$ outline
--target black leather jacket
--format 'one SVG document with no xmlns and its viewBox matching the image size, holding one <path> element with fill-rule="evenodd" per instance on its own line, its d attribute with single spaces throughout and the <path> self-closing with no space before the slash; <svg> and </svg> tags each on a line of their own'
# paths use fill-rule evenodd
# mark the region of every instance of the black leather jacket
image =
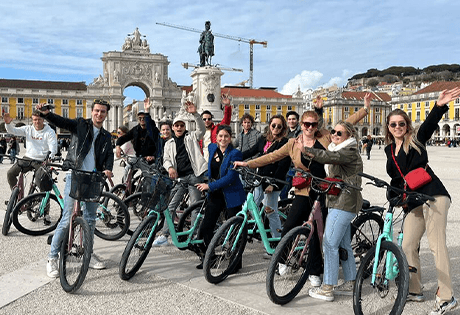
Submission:
<svg viewBox="0 0 460 315">
<path fill-rule="evenodd" d="M 72 135 L 70 144 L 66 158 L 63 165 L 67 168 L 71 168 L 80 169 L 87 154 L 89 153 L 93 139 L 93 123 L 91 118 L 87 119 L 80 118 L 72 119 L 64 118 L 53 113 L 49 113 L 46 115 L 42 115 L 45 119 L 60 128 L 63 128 L 70 131 Z M 101 127 L 101 129 L 96 139 L 94 151 L 96 160 L 96 167 L 97 171 L 112 170 L 113 168 L 114 156 L 112 148 L 110 133 Z"/>
</svg>

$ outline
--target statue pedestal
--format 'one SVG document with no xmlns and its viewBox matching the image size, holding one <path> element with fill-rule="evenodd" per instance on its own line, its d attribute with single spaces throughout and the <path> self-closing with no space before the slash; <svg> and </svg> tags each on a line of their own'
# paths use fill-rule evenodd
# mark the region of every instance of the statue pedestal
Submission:
<svg viewBox="0 0 460 315">
<path fill-rule="evenodd" d="M 193 90 L 195 91 L 197 111 L 201 114 L 205 110 L 210 111 L 214 116 L 214 121 L 220 121 L 223 117 L 223 112 L 221 109 L 221 77 L 224 73 L 217 68 L 210 66 L 195 68 L 191 75 L 193 81 Z"/>
</svg>

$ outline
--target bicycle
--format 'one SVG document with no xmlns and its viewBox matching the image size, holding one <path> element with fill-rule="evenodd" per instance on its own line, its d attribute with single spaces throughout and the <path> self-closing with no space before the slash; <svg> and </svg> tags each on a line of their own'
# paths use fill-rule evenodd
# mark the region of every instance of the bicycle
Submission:
<svg viewBox="0 0 460 315">
<path fill-rule="evenodd" d="M 409 288 L 409 267 L 404 253 L 402 249 L 404 219 L 408 213 L 404 212 L 401 227 L 397 237 L 397 244 L 393 243 L 394 238 L 393 233 L 394 223 L 394 208 L 402 206 L 410 199 L 420 201 L 425 203 L 429 200 L 434 201 L 433 197 L 416 192 L 407 191 L 390 185 L 387 182 L 364 173 L 359 173 L 360 176 L 370 179 L 373 182 L 367 183 L 382 188 L 386 188 L 386 196 L 389 203 L 383 230 L 376 243 L 367 253 L 362 260 L 356 278 L 353 295 L 353 308 L 355 314 L 392 314 L 397 315 L 401 314 L 404 308 Z"/>
<path fill-rule="evenodd" d="M 205 277 L 208 282 L 216 284 L 226 279 L 233 271 L 241 259 L 244 250 L 249 236 L 250 238 L 258 236 L 262 241 L 266 251 L 269 254 L 274 254 L 275 248 L 281 237 L 269 237 L 267 233 L 271 231 L 265 227 L 263 218 L 264 208 L 259 209 L 258 205 L 254 202 L 254 191 L 256 187 L 264 183 L 269 185 L 277 183 L 286 184 L 285 181 L 259 175 L 244 168 L 238 167 L 234 169 L 242 176 L 246 186 L 250 189 L 245 202 L 241 211 L 231 218 L 226 221 L 217 231 L 211 241 L 205 255 L 203 266 Z"/>
<path fill-rule="evenodd" d="M 8 202 L 6 202 L 7 206 L 6 212 L 4 218 L 2 229 L 2 234 L 6 236 L 10 229 L 12 222 L 13 222 L 12 217 L 13 210 L 15 206 L 20 200 L 24 198 L 25 194 L 25 189 L 24 184 L 27 172 L 24 170 L 28 168 L 34 163 L 44 163 L 41 161 L 16 157 L 18 166 L 20 169 L 20 171 L 17 184 L 13 188 Z M 35 172 L 34 170 L 30 186 L 27 195 L 34 193 L 37 189 L 37 185 L 35 182 Z M 10 157 L 7 155 L 2 155 L 6 156 Z"/>
<path fill-rule="evenodd" d="M 64 208 L 64 198 L 56 184 L 57 180 L 51 176 L 60 174 L 53 167 L 62 168 L 61 164 L 45 163 L 41 167 L 52 183 L 51 187 L 42 192 L 31 194 L 23 199 L 15 206 L 12 216 L 14 226 L 21 232 L 25 234 L 34 236 L 43 235 L 52 231 L 56 228 L 62 216 L 62 212 Z M 106 240 L 116 240 L 125 235 L 129 226 L 129 215 L 126 205 L 116 196 L 107 192 L 103 189 L 98 200 L 98 206 L 96 212 L 96 221 L 95 234 L 99 237 Z M 47 225 L 41 224 L 41 220 L 47 217 Z M 105 179 L 103 185 L 105 185 Z"/>
<path fill-rule="evenodd" d="M 143 185 L 144 199 L 141 203 L 145 205 L 146 208 L 150 209 L 148 214 L 137 228 L 131 237 L 124 250 L 119 266 L 119 275 L 121 279 L 128 280 L 134 276 L 140 268 L 145 260 L 151 248 L 157 232 L 160 230 L 165 222 L 168 226 L 173 243 L 178 249 L 189 249 L 200 255 L 200 245 L 204 242 L 196 236 L 200 224 L 205 211 L 206 203 L 206 199 L 202 203 L 195 219 L 188 230 L 182 231 L 176 231 L 173 219 L 168 208 L 169 201 L 171 200 L 170 192 L 174 186 L 182 183 L 177 181 L 173 184 L 168 175 L 156 170 L 154 174 L 150 177 L 149 181 L 145 181 Z"/>
<path fill-rule="evenodd" d="M 309 275 L 309 262 L 312 258 L 309 251 L 309 245 L 315 229 L 315 222 L 318 232 L 320 247 L 322 249 L 322 243 L 324 227 L 320 204 L 321 196 L 333 192 L 332 190 L 344 190 L 353 189 L 362 190 L 360 188 L 341 181 L 340 182 L 327 180 L 313 175 L 300 169 L 296 169 L 301 175 L 311 181 L 310 188 L 317 193 L 317 197 L 313 203 L 312 210 L 307 221 L 302 226 L 296 227 L 291 230 L 282 238 L 275 251 L 269 264 L 266 279 L 266 290 L 270 300 L 276 304 L 284 305 L 294 299 L 303 287 Z"/>
</svg>

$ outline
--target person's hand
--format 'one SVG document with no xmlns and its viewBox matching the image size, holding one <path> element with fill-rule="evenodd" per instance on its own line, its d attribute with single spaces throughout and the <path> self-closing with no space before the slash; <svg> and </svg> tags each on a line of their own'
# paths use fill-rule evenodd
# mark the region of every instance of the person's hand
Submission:
<svg viewBox="0 0 460 315">
<path fill-rule="evenodd" d="M 304 153 L 304 147 L 302 137 L 297 137 L 295 141 L 295 146 L 299 149 L 301 153 Z"/>
<path fill-rule="evenodd" d="M 173 167 L 171 167 L 168 169 L 169 177 L 174 180 L 178 177 L 178 175 L 176 171 Z"/>
<path fill-rule="evenodd" d="M 149 99 L 150 98 L 145 98 L 144 101 L 144 109 L 146 113 L 149 113 L 149 110 L 151 106 Z"/>
<path fill-rule="evenodd" d="M 11 117 L 9 113 L 4 113 L 3 115 L 3 119 L 5 123 L 6 124 L 10 124 L 13 119 Z"/>
<path fill-rule="evenodd" d="M 121 154 L 122 150 L 120 146 L 116 146 L 115 151 L 116 151 L 115 153 L 117 158 L 120 158 L 121 156 Z"/>
<path fill-rule="evenodd" d="M 237 166 L 243 167 L 247 167 L 248 165 L 248 163 L 243 161 L 235 161 L 234 163 L 233 161 L 234 168 L 239 167 Z"/>
<path fill-rule="evenodd" d="M 323 106 L 323 100 L 319 94 L 316 98 L 316 102 L 315 107 L 319 109 L 321 109 Z"/>
<path fill-rule="evenodd" d="M 112 171 L 108 170 L 105 170 L 103 171 L 104 173 L 107 177 L 108 179 L 109 177 L 109 179 L 113 177 L 113 175 Z"/>
<path fill-rule="evenodd" d="M 35 106 L 36 110 L 37 110 L 44 114 L 45 115 L 49 113 L 50 111 L 47 109 L 42 109 L 44 105 L 45 107 L 46 103 L 42 103 L 37 105 L 36 104 L 36 108 Z"/>
<path fill-rule="evenodd" d="M 208 190 L 209 190 L 209 185 L 205 183 L 199 183 L 201 184 L 197 184 L 195 185 L 200 192 L 202 192 Z"/>
<path fill-rule="evenodd" d="M 193 114 L 197 112 L 197 110 L 196 105 L 189 101 L 188 101 L 185 103 L 186 107 L 186 111 L 191 114 Z"/>
<path fill-rule="evenodd" d="M 230 106 L 231 102 L 231 101 L 228 95 L 224 94 L 222 96 L 222 104 L 225 106 Z"/>
<path fill-rule="evenodd" d="M 147 160 L 145 161 L 151 162 L 149 161 L 154 161 L 155 159 L 155 157 L 153 156 L 148 156 L 144 158 Z"/>
<path fill-rule="evenodd" d="M 444 90 L 440 93 L 436 104 L 438 105 L 436 106 L 443 106 L 454 100 L 459 97 L 460 93 L 460 87 L 457 87 L 450 90 Z"/>
<path fill-rule="evenodd" d="M 270 185 L 265 189 L 265 193 L 269 193 L 273 192 L 274 187 L 271 185 Z"/>
<path fill-rule="evenodd" d="M 366 93 L 364 99 L 364 106 L 366 107 L 368 112 L 370 112 L 371 101 L 372 95 L 371 93 Z"/>
</svg>

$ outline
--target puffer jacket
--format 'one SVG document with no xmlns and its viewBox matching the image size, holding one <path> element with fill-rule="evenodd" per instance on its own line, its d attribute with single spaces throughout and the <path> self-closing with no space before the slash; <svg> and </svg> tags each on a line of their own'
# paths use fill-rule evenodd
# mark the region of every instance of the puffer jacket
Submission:
<svg viewBox="0 0 460 315">
<path fill-rule="evenodd" d="M 322 150 L 305 147 L 305 152 L 314 155 L 313 159 L 320 163 L 328 164 L 328 177 L 339 178 L 354 186 L 361 187 L 362 180 L 358 173 L 363 171 L 363 163 L 355 140 L 337 151 Z M 355 189 L 346 188 L 337 196 L 331 195 L 327 195 L 327 208 L 333 208 L 355 213 L 357 214 L 360 210 L 362 206 L 362 197 L 361 192 Z M 310 158 L 308 156 L 304 155 L 306 158 Z"/>
<path fill-rule="evenodd" d="M 94 134 L 93 131 L 93 123 L 91 118 L 87 119 L 82 118 L 72 119 L 65 118 L 50 112 L 46 115 L 42 115 L 45 119 L 60 128 L 63 128 L 70 131 L 72 135 L 70 144 L 66 158 L 63 164 L 64 168 L 69 168 L 80 169 L 86 156 L 89 152 L 92 144 Z M 96 159 L 95 163 L 97 171 L 112 170 L 113 168 L 114 156 L 112 148 L 111 135 L 109 132 L 101 127 L 95 142 L 94 149 Z"/>
</svg>

